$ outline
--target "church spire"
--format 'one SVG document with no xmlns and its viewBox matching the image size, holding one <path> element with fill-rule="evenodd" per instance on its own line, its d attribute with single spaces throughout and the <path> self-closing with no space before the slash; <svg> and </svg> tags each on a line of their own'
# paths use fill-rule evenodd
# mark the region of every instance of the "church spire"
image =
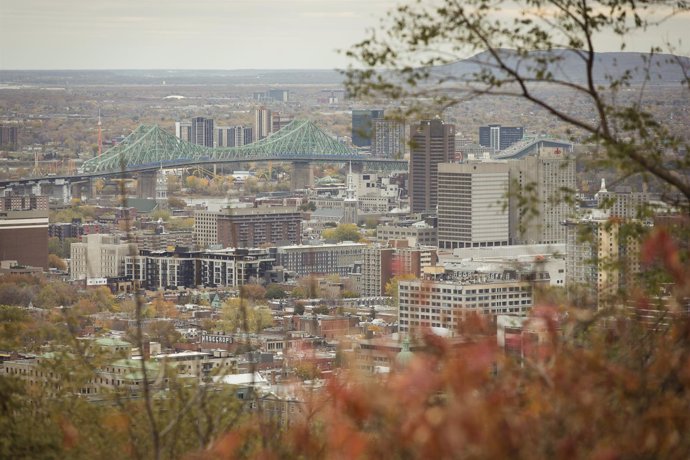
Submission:
<svg viewBox="0 0 690 460">
<path fill-rule="evenodd" d="M 606 185 L 605 180 L 606 179 L 602 177 L 601 179 L 601 183 L 599 192 L 602 193 L 607 193 Z"/>
</svg>

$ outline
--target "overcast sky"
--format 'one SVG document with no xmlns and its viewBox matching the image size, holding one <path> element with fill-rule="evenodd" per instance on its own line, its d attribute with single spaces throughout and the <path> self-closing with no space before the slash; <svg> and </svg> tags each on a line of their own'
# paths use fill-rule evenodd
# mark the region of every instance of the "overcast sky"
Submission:
<svg viewBox="0 0 690 460">
<path fill-rule="evenodd" d="M 347 62 L 337 50 L 346 48 L 365 37 L 366 27 L 377 26 L 379 17 L 400 1 L 390 0 L 0 0 L 0 69 L 134 69 L 165 68 L 188 69 L 227 69 L 326 68 L 343 67 Z M 668 39 L 675 43 L 690 29 L 690 16 L 686 15 L 670 20 L 654 38 Z M 647 37 L 637 36 L 630 39 L 627 50 L 647 51 L 651 43 Z M 620 43 L 603 39 L 601 50 L 615 50 Z M 688 43 L 682 43 L 679 54 L 688 55 Z"/>
</svg>

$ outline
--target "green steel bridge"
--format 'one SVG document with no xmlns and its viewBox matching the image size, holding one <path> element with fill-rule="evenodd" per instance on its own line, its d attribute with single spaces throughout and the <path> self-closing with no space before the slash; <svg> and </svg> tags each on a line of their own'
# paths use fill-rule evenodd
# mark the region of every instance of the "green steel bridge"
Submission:
<svg viewBox="0 0 690 460">
<path fill-rule="evenodd" d="M 407 171 L 407 160 L 380 159 L 360 154 L 334 139 L 309 120 L 294 120 L 276 133 L 259 141 L 239 147 L 213 148 L 193 144 L 182 140 L 157 126 L 140 126 L 121 142 L 98 157 L 86 161 L 82 166 L 80 174 L 89 176 L 110 175 L 126 172 L 138 172 L 156 169 L 212 164 L 272 161 L 299 162 L 362 163 L 365 170 L 382 172 Z"/>
</svg>

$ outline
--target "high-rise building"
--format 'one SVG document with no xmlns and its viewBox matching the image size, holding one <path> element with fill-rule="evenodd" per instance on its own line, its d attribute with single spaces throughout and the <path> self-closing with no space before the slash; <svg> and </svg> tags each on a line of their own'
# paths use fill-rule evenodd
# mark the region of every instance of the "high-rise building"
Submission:
<svg viewBox="0 0 690 460">
<path fill-rule="evenodd" d="M 10 150 L 16 150 L 18 146 L 18 134 L 19 130 L 18 125 L 14 124 L 7 125 L 0 125 L 0 148 Z"/>
<path fill-rule="evenodd" d="M 218 126 L 214 128 L 214 147 L 239 147 L 253 142 L 253 128 L 239 125 L 237 126 Z"/>
<path fill-rule="evenodd" d="M 190 141 L 194 144 L 210 147 L 214 146 L 213 140 L 214 136 L 214 131 L 213 127 L 214 123 L 213 119 L 201 117 L 196 117 L 191 120 L 191 134 Z"/>
<path fill-rule="evenodd" d="M 44 196 L 12 196 L 0 197 L 0 260 L 12 260 L 21 265 L 36 267 L 48 268 L 48 198 Z"/>
<path fill-rule="evenodd" d="M 516 188 L 511 191 L 511 226 L 514 242 L 520 244 L 563 244 L 566 240 L 566 230 L 562 223 L 574 213 L 574 200 L 571 200 L 568 194 L 576 189 L 575 163 L 573 158 L 567 156 L 556 149 L 551 150 L 542 150 L 539 154 L 508 162 L 511 172 L 511 182 Z"/>
<path fill-rule="evenodd" d="M 593 209 L 593 213 L 583 218 L 573 218 L 568 220 L 565 226 L 567 230 L 566 253 L 566 284 L 570 289 L 579 291 L 577 295 L 573 300 L 583 307 L 598 308 L 606 305 L 618 292 L 620 277 L 620 271 L 618 266 L 620 249 L 619 238 L 619 224 L 609 218 L 608 213 Z M 583 239 L 583 233 L 588 236 Z"/>
<path fill-rule="evenodd" d="M 203 248 L 213 245 L 218 244 L 218 212 L 208 211 L 195 211 L 194 216 L 193 239 L 196 246 Z"/>
<path fill-rule="evenodd" d="M 294 120 L 294 116 L 282 114 L 278 112 L 273 112 L 271 116 L 271 133 L 275 133 L 286 126 Z"/>
<path fill-rule="evenodd" d="M 511 244 L 564 244 L 566 239 L 566 230 L 562 224 L 574 211 L 573 201 L 568 199 L 568 190 L 575 190 L 575 166 L 573 160 L 556 151 L 542 151 L 538 155 L 500 162 L 472 162 L 461 164 L 444 164 L 439 166 L 438 234 L 439 247 L 449 249 L 468 247 L 487 247 Z M 500 171 L 500 179 L 495 174 Z"/>
<path fill-rule="evenodd" d="M 508 192 L 510 184 L 510 170 L 506 162 L 478 162 L 461 164 L 449 163 L 438 164 L 438 248 L 449 249 L 472 247 L 491 247 L 508 245 L 511 241 L 508 207 L 504 203 L 508 202 Z"/>
<path fill-rule="evenodd" d="M 257 141 L 267 137 L 271 133 L 272 129 L 272 111 L 264 107 L 261 107 L 254 110 L 254 136 Z"/>
<path fill-rule="evenodd" d="M 379 246 L 370 246 L 363 249 L 362 253 L 361 268 L 361 276 L 358 277 L 358 289 L 360 296 L 365 297 L 381 296 L 385 294 L 385 287 L 389 280 L 394 276 L 392 272 L 393 268 L 393 257 L 395 252 L 394 248 L 383 247 Z"/>
<path fill-rule="evenodd" d="M 191 142 L 192 137 L 191 132 L 192 123 L 188 121 L 179 121 L 175 123 L 175 133 L 176 137 L 182 140 L 187 142 Z"/>
<path fill-rule="evenodd" d="M 389 158 L 396 158 L 400 159 L 404 157 L 406 144 L 405 131 L 405 125 L 402 121 L 382 118 L 374 118 L 372 121 L 372 144 L 371 153 L 375 156 Z"/>
<path fill-rule="evenodd" d="M 229 147 L 230 138 L 230 133 L 231 127 L 223 126 L 214 126 L 214 147 Z M 234 141 L 234 136 L 232 136 L 232 137 Z M 233 132 L 234 135 L 234 129 Z"/>
<path fill-rule="evenodd" d="M 384 110 L 352 110 L 352 144 L 358 147 L 367 147 L 372 145 L 372 121 L 375 119 L 382 119 L 384 116 Z"/>
<path fill-rule="evenodd" d="M 504 150 L 515 143 L 521 141 L 524 135 L 524 127 L 506 127 L 496 124 L 479 127 L 479 143 L 481 146 L 488 147 L 494 151 Z"/>
<path fill-rule="evenodd" d="M 426 120 L 411 126 L 410 132 L 409 191 L 410 208 L 411 212 L 435 212 L 437 204 L 437 178 L 438 164 L 450 161 L 454 154 L 455 132 L 455 126 L 451 124 L 446 124 L 438 118 L 433 120 Z"/>
<path fill-rule="evenodd" d="M 289 90 L 279 89 L 272 89 L 267 92 L 268 99 L 269 98 L 273 100 L 273 101 L 280 102 L 288 102 L 289 100 Z"/>
</svg>

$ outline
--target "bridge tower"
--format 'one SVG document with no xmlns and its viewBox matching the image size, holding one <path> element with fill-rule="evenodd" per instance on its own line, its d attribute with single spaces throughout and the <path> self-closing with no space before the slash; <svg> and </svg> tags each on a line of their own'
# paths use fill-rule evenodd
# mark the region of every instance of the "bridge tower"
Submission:
<svg viewBox="0 0 690 460">
<path fill-rule="evenodd" d="M 294 161 L 292 163 L 293 169 L 291 179 L 291 184 L 292 190 L 305 189 L 313 186 L 314 182 L 313 171 L 310 162 L 306 161 Z"/>
<path fill-rule="evenodd" d="M 137 185 L 137 198 L 152 198 L 156 197 L 156 181 L 157 171 L 143 171 L 138 174 Z"/>
</svg>

